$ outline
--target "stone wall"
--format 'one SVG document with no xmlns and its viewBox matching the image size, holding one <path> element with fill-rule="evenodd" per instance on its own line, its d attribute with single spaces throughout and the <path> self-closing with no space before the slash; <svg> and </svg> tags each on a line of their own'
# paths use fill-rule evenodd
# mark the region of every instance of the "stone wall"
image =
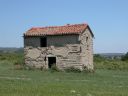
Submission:
<svg viewBox="0 0 128 96">
<path fill-rule="evenodd" d="M 39 48 L 29 47 L 24 48 L 25 59 L 25 63 L 26 65 L 38 68 L 42 68 L 47 69 L 48 67 L 48 57 L 56 57 L 56 66 L 60 69 L 62 69 L 73 66 L 78 68 L 81 69 L 82 69 L 82 65 L 80 55 L 80 45 L 78 44 L 72 44 L 74 45 L 69 44 L 69 45 L 64 46 L 66 47 L 55 47 L 53 46 L 45 48 L 37 47 Z"/>
<path fill-rule="evenodd" d="M 56 36 L 47 36 L 47 46 L 51 46 L 62 47 L 66 45 L 67 44 L 77 44 L 81 43 L 78 41 L 79 35 L 60 35 L 62 36 L 58 35 Z"/>
<path fill-rule="evenodd" d="M 82 33 L 79 37 L 79 39 L 81 43 L 80 42 L 82 52 L 81 53 L 81 59 L 84 66 L 91 70 L 95 69 L 94 68 L 93 61 L 93 38 L 91 34 L 89 29 L 88 28 L 85 30 L 86 31 Z"/>
<path fill-rule="evenodd" d="M 24 37 L 24 47 L 32 46 L 33 47 L 39 47 L 40 45 L 40 38 L 38 37 Z"/>
<path fill-rule="evenodd" d="M 79 40 L 78 42 L 79 35 L 58 35 L 54 36 L 47 36 L 47 44 L 48 48 L 50 46 L 62 47 L 66 45 L 67 44 L 80 44 Z M 25 37 L 24 40 L 24 45 L 25 47 L 29 46 L 36 47 L 40 47 L 40 40 L 41 36 L 39 37 Z"/>
<path fill-rule="evenodd" d="M 91 34 L 89 29 L 87 28 L 84 32 L 79 35 L 59 36 L 54 38 L 52 35 L 47 41 L 48 47 L 40 47 L 40 38 L 38 37 L 30 37 L 26 39 L 25 40 L 24 55 L 25 53 L 25 64 L 29 66 L 37 68 L 41 68 L 48 69 L 48 57 L 56 57 L 56 66 L 60 69 L 62 69 L 73 66 L 82 70 L 85 68 L 92 70 L 94 69 L 93 62 L 93 39 L 92 34 Z M 62 47 L 58 46 L 55 44 L 60 44 L 64 46 Z M 69 45 L 68 43 L 69 41 Z M 29 45 L 31 46 L 28 46 Z"/>
</svg>

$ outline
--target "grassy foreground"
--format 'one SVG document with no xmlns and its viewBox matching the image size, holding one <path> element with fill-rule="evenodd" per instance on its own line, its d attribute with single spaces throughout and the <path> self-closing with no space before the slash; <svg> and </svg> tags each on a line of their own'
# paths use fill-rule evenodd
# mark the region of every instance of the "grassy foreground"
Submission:
<svg viewBox="0 0 128 96">
<path fill-rule="evenodd" d="M 14 67 L 12 63 L 5 60 L 6 61 L 0 61 L 0 96 L 128 96 L 128 71 L 112 70 L 101 69 L 97 69 L 95 73 L 73 73 L 55 72 L 51 73 L 50 71 L 44 71 L 20 70 L 14 70 L 13 67 Z"/>
</svg>

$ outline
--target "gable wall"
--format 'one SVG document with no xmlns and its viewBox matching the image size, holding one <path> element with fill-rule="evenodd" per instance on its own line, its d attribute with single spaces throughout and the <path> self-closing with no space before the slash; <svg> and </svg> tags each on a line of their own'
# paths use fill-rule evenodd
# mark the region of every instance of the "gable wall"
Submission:
<svg viewBox="0 0 128 96">
<path fill-rule="evenodd" d="M 93 62 L 93 39 L 92 34 L 91 34 L 89 29 L 87 28 L 79 37 L 79 38 L 81 42 L 81 44 L 80 42 L 82 52 L 81 53 L 81 62 L 83 62 L 83 64 L 86 68 L 86 65 L 88 69 L 94 69 Z M 88 40 L 86 40 L 87 38 L 88 36 Z"/>
</svg>

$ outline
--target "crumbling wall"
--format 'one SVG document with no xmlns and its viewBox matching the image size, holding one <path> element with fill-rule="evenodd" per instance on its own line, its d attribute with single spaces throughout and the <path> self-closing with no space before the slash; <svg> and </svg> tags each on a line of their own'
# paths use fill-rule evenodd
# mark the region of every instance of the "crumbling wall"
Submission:
<svg viewBox="0 0 128 96">
<path fill-rule="evenodd" d="M 90 70 L 93 70 L 94 69 L 93 62 L 93 39 L 92 34 L 91 34 L 89 29 L 88 28 L 85 30 L 86 31 L 82 33 L 79 37 L 81 49 L 82 50 L 80 55 L 81 57 L 81 61 L 83 64 L 83 66 Z"/>
<path fill-rule="evenodd" d="M 42 68 L 47 69 L 48 67 L 48 57 L 56 57 L 56 66 L 60 69 L 62 69 L 73 66 L 78 68 L 81 69 L 82 69 L 82 65 L 80 55 L 80 45 L 78 44 L 75 44 L 71 45 L 67 45 L 64 47 L 55 47 L 53 46 L 45 48 L 37 47 L 39 48 L 29 47 L 24 48 L 25 56 L 25 64 L 29 66 L 31 66 L 37 68 Z"/>
</svg>

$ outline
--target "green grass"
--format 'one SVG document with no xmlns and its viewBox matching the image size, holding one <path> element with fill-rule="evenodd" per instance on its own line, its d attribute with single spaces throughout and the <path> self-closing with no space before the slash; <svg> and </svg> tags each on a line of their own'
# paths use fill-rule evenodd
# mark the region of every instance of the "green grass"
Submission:
<svg viewBox="0 0 128 96">
<path fill-rule="evenodd" d="M 95 73 L 73 73 L 55 72 L 51 73 L 50 71 L 42 71 L 34 70 L 36 71 L 28 70 L 14 70 L 13 62 L 12 64 L 10 61 L 4 60 L 2 61 L 0 61 L 0 96 L 128 96 L 128 71 L 114 70 L 101 69 L 97 69 Z"/>
</svg>

